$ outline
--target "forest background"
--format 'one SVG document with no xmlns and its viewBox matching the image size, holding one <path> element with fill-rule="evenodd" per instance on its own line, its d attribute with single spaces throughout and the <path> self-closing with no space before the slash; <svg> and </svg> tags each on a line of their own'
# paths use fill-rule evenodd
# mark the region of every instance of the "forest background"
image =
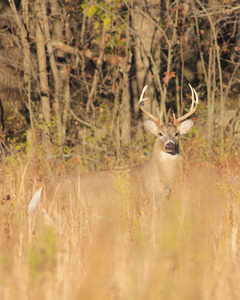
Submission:
<svg viewBox="0 0 240 300">
<path fill-rule="evenodd" d="M 1 150 L 3 158 L 14 148 L 25 153 L 32 144 L 50 156 L 55 155 L 69 158 L 77 151 L 81 157 L 87 156 L 95 162 L 100 158 L 111 161 L 113 165 L 120 165 L 138 145 L 144 147 L 145 134 L 142 128 L 142 120 L 137 103 L 142 89 L 145 84 L 149 85 L 147 109 L 156 115 L 159 109 L 164 112 L 165 118 L 169 109 L 176 112 L 178 116 L 188 109 L 190 101 L 190 90 L 187 83 L 191 83 L 198 93 L 200 98 L 197 127 L 194 137 L 196 142 L 204 147 L 203 155 L 220 154 L 230 152 L 238 156 L 239 134 L 240 48 L 240 9 L 238 1 L 114 1 L 57 1 L 5 0 L 0 3 L 0 90 Z M 93 163 L 92 169 L 99 169 L 99 163 Z"/>
</svg>

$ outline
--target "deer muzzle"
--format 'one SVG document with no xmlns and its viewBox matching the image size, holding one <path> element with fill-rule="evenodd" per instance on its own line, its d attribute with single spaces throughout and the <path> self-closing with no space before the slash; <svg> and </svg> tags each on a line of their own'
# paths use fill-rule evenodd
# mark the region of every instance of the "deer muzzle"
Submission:
<svg viewBox="0 0 240 300">
<path fill-rule="evenodd" d="M 171 142 L 167 142 L 165 145 L 165 150 L 167 150 L 167 152 L 171 152 L 175 150 L 175 143 Z"/>
</svg>

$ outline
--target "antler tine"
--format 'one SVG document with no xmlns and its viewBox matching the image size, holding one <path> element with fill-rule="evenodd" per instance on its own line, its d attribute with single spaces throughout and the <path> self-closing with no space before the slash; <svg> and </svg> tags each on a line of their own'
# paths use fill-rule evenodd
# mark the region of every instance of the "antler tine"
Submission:
<svg viewBox="0 0 240 300">
<path fill-rule="evenodd" d="M 188 84 L 191 90 L 192 96 L 192 101 L 190 110 L 192 110 L 194 108 L 194 104 L 197 102 L 198 104 L 198 95 L 196 93 L 195 88 L 194 90 L 189 82 Z M 196 94 L 196 98 L 197 100 L 194 99 L 195 97 Z"/>
<path fill-rule="evenodd" d="M 162 125 L 163 125 L 164 121 L 163 123 L 163 111 L 160 112 L 159 124 Z"/>
<path fill-rule="evenodd" d="M 174 124 L 177 125 L 181 122 L 186 119 L 193 114 L 194 114 L 197 109 L 199 100 L 198 95 L 194 88 L 193 89 L 190 83 L 188 84 L 191 90 L 192 96 L 192 101 L 191 106 L 188 112 L 189 113 L 187 113 L 181 117 L 177 119 L 176 118 L 174 114 L 173 113 L 174 120 Z"/>
<path fill-rule="evenodd" d="M 145 85 L 141 93 L 140 100 L 139 98 L 138 105 L 139 107 L 143 112 L 144 113 L 154 122 L 158 125 L 162 125 L 163 123 L 162 119 L 163 119 L 161 114 L 160 113 L 160 117 L 159 119 L 155 117 L 145 109 L 143 105 L 143 101 L 145 101 L 149 99 L 147 98 L 143 98 L 145 92 L 148 87 L 149 86 Z"/>
</svg>

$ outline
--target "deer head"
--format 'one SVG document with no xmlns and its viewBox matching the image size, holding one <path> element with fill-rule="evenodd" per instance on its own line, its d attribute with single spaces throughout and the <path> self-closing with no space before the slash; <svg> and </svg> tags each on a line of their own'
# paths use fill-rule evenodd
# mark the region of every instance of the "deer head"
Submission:
<svg viewBox="0 0 240 300">
<path fill-rule="evenodd" d="M 179 136 L 182 134 L 187 134 L 192 128 L 194 124 L 192 119 L 185 120 L 193 114 L 194 114 L 197 109 L 198 105 L 198 96 L 194 88 L 189 84 L 192 94 L 192 102 L 191 106 L 189 110 L 186 114 L 181 117 L 177 119 L 174 113 L 173 116 L 173 122 L 169 122 L 165 123 L 163 121 L 163 112 L 160 113 L 160 117 L 158 118 L 155 117 L 145 109 L 143 105 L 143 101 L 148 100 L 148 98 L 143 98 L 145 92 L 148 87 L 147 84 L 143 89 L 138 104 L 140 109 L 151 119 L 144 122 L 144 125 L 149 132 L 153 134 L 157 137 L 156 142 L 157 146 L 160 151 L 173 155 L 178 154 L 179 152 Z"/>
</svg>

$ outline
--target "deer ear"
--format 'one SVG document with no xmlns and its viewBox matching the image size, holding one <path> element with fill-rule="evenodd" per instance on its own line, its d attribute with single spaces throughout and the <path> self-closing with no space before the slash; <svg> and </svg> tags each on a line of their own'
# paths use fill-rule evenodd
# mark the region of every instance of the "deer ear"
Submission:
<svg viewBox="0 0 240 300">
<path fill-rule="evenodd" d="M 144 125 L 147 130 L 148 131 L 156 136 L 158 135 L 158 129 L 159 129 L 157 125 L 153 121 L 149 120 L 145 120 L 147 121 L 144 121 Z"/>
<path fill-rule="evenodd" d="M 186 120 L 181 123 L 177 126 L 178 129 L 180 134 L 185 134 L 189 133 L 192 128 L 194 124 L 194 121 L 191 119 L 187 119 L 189 120 Z"/>
</svg>

